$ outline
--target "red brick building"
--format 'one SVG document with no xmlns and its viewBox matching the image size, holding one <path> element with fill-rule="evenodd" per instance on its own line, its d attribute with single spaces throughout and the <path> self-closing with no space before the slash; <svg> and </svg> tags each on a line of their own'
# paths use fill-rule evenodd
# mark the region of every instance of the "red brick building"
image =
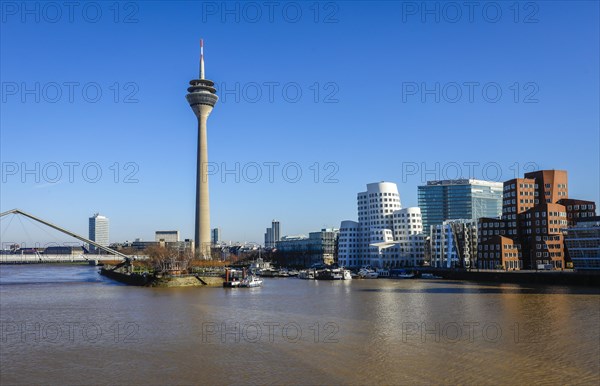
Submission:
<svg viewBox="0 0 600 386">
<path fill-rule="evenodd" d="M 568 176 L 565 170 L 542 170 L 527 173 L 521 178 L 516 178 L 504 182 L 503 197 L 503 209 L 501 219 L 479 218 L 478 227 L 478 267 L 490 269 L 528 269 L 549 268 L 559 270 L 570 267 L 568 253 L 565 249 L 563 234 L 568 226 L 581 219 L 595 216 L 596 204 L 592 201 L 578 200 L 568 198 Z"/>
</svg>

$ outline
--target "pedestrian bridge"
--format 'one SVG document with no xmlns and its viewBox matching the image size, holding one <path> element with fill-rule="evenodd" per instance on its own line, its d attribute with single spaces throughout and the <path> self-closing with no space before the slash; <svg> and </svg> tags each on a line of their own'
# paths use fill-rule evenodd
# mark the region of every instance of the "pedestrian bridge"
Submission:
<svg viewBox="0 0 600 386">
<path fill-rule="evenodd" d="M 145 256 L 129 256 L 113 249 L 99 244 L 73 232 L 23 211 L 18 209 L 15 209 L 0 213 L 0 218 L 10 214 L 21 215 L 47 226 L 67 235 L 75 238 L 83 242 L 95 246 L 105 254 L 81 254 L 47 255 L 39 253 L 21 254 L 0 254 L 0 263 L 39 263 L 62 262 L 106 261 L 107 260 L 121 260 L 135 258 L 145 258 Z"/>
<path fill-rule="evenodd" d="M 114 255 L 102 254 L 99 255 L 95 254 L 75 254 L 71 255 L 65 254 L 43 254 L 40 253 L 36 254 L 6 254 L 0 255 L 0 264 L 12 264 L 35 263 L 66 263 L 87 262 L 92 263 L 121 260 L 122 259 Z M 142 260 L 147 258 L 147 256 L 137 255 L 133 257 L 137 260 Z"/>
</svg>

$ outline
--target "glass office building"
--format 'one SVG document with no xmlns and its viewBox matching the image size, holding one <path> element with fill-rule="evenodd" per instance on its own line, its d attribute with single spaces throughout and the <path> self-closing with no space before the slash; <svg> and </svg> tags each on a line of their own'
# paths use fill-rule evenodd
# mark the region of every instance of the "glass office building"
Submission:
<svg viewBox="0 0 600 386">
<path fill-rule="evenodd" d="M 566 232 L 565 242 L 570 257 L 576 270 L 600 270 L 600 216 L 596 216 L 579 221 L 573 227 L 569 227 Z"/>
<path fill-rule="evenodd" d="M 494 218 L 502 215 L 502 203 L 503 183 L 471 179 L 459 179 L 454 180 L 428 181 L 426 185 L 418 187 L 418 205 L 421 209 L 424 233 L 429 233 L 431 225 L 441 225 L 445 220 L 466 219 L 471 219 L 475 220 L 482 217 L 489 217 Z"/>
</svg>

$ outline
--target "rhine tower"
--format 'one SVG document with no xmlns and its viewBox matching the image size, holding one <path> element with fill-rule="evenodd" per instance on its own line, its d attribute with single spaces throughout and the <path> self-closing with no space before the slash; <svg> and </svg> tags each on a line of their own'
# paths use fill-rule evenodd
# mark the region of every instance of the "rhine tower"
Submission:
<svg viewBox="0 0 600 386">
<path fill-rule="evenodd" d="M 211 240 L 209 194 L 208 182 L 207 119 L 218 99 L 213 82 L 205 78 L 203 51 L 203 39 L 200 42 L 200 60 L 199 79 L 191 80 L 187 92 L 186 99 L 197 117 L 198 123 L 197 158 L 196 189 L 195 230 L 194 237 L 196 254 L 204 258 L 210 258 L 210 252 Z"/>
</svg>

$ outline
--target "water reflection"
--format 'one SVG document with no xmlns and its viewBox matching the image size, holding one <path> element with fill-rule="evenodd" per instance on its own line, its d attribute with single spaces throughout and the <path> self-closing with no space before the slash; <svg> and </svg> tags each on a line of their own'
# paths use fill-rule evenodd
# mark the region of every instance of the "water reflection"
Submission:
<svg viewBox="0 0 600 386">
<path fill-rule="evenodd" d="M 251 289 L 194 288 L 168 289 L 127 287 L 102 279 L 92 266 L 1 266 L 0 271 L 0 301 L 3 341 L 0 347 L 0 366 L 3 384 L 53 383 L 68 384 L 129 383 L 160 384 L 456 384 L 506 384 L 518 379 L 518 383 L 597 383 L 600 357 L 597 339 L 600 322 L 600 298 L 597 289 L 487 284 L 434 280 L 355 280 L 348 282 L 324 282 L 293 279 L 266 279 L 263 287 Z M 46 333 L 53 327 L 76 323 L 79 334 L 71 341 L 66 333 L 55 342 L 35 331 L 36 322 Z M 101 329 L 102 335 L 91 341 L 93 329 Z M 25 323 L 26 333 L 22 336 L 19 323 Z M 87 339 L 79 330 L 87 328 Z M 44 285 L 30 283 L 44 280 Z"/>
</svg>

